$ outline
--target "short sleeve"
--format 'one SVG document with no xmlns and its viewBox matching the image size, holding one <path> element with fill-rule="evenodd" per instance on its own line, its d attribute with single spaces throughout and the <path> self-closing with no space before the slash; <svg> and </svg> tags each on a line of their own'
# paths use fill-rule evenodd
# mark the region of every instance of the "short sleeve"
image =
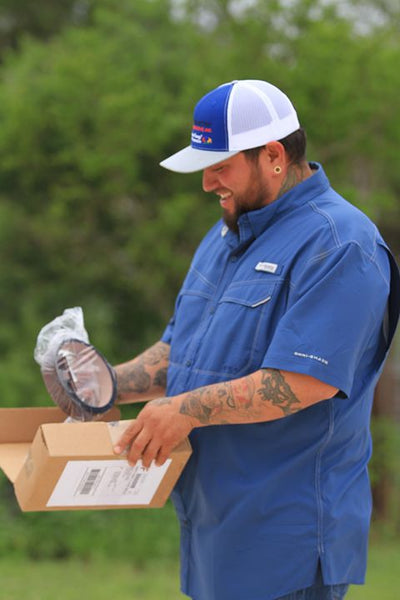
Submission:
<svg viewBox="0 0 400 600">
<path fill-rule="evenodd" d="M 169 345 L 171 344 L 173 331 L 174 319 L 175 318 L 171 318 L 164 331 L 161 337 L 161 341 Z"/>
<path fill-rule="evenodd" d="M 311 375 L 341 390 L 344 394 L 349 395 L 357 367 L 364 355 L 374 362 L 372 366 L 378 370 L 386 353 L 383 327 L 390 289 L 390 266 L 387 248 L 379 244 L 373 257 L 366 255 L 357 243 L 350 243 L 309 261 L 303 268 L 298 266 L 291 283 L 287 310 L 279 322 L 263 361 L 263 368 L 276 368 Z"/>
</svg>

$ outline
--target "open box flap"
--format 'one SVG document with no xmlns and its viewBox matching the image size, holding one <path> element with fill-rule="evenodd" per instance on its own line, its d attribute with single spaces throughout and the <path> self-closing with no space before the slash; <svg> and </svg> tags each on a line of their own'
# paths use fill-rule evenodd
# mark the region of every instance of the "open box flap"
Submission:
<svg viewBox="0 0 400 600">
<path fill-rule="evenodd" d="M 58 423 L 64 421 L 66 416 L 58 407 L 33 407 L 31 408 L 0 408 L 0 444 L 9 443 L 30 442 L 32 441 L 39 426 L 43 423 Z"/>
<path fill-rule="evenodd" d="M 40 429 L 43 442 L 51 456 L 87 456 L 108 455 L 113 456 L 113 447 L 133 420 L 126 420 L 122 421 L 114 421 L 110 423 L 98 422 L 73 423 L 51 424 L 52 423 L 43 424 Z"/>
<path fill-rule="evenodd" d="M 30 443 L 7 443 L 5 444 L 0 444 L 0 467 L 4 472 L 10 481 L 14 483 L 24 463 L 30 447 Z"/>
<path fill-rule="evenodd" d="M 31 407 L 27 408 L 0 408 L 0 467 L 13 484 L 25 460 L 32 442 L 38 429 L 45 424 L 61 424 L 66 420 L 66 414 L 57 407 Z M 118 408 L 113 408 L 103 416 L 104 419 L 117 420 L 120 418 L 120 412 Z M 75 424 L 65 424 L 66 428 Z"/>
<path fill-rule="evenodd" d="M 44 443 L 50 456 L 57 457 L 70 456 L 68 457 L 113 455 L 111 440 L 108 430 L 107 424 L 103 422 L 86 422 L 80 423 L 43 424 L 40 429 L 37 435 L 41 435 Z"/>
<path fill-rule="evenodd" d="M 30 407 L 28 408 L 0 408 L 0 444 L 5 443 L 11 443 L 28 442 L 32 441 L 40 425 L 47 423 L 62 423 L 66 420 L 67 415 L 57 407 Z M 120 412 L 118 408 L 114 407 L 102 416 L 102 421 L 118 420 L 120 417 Z"/>
</svg>

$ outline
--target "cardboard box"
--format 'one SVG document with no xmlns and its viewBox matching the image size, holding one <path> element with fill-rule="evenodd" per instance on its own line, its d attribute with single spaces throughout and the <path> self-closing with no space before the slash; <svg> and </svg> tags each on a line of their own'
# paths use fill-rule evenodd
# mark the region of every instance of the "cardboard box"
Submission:
<svg viewBox="0 0 400 600">
<path fill-rule="evenodd" d="M 18 503 L 23 511 L 34 511 L 163 507 L 191 453 L 189 441 L 185 440 L 175 449 L 166 463 L 160 467 L 153 465 L 147 470 L 142 467 L 140 461 L 132 468 L 125 458 L 114 454 L 112 447 L 132 421 L 115 421 L 119 416 L 119 411 L 114 408 L 104 417 L 112 422 L 65 423 L 65 414 L 57 407 L 43 408 L 18 408 L 12 409 L 0 408 L 0 466 L 13 484 Z"/>
</svg>

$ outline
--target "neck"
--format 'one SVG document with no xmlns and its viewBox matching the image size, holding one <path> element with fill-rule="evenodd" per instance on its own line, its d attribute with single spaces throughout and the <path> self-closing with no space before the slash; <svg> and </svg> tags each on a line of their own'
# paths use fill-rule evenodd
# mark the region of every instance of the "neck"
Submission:
<svg viewBox="0 0 400 600">
<path fill-rule="evenodd" d="M 289 164 L 287 171 L 283 179 L 279 190 L 277 195 L 276 200 L 278 199 L 298 184 L 310 177 L 312 175 L 312 171 L 307 161 L 303 161 L 302 163 L 296 164 Z"/>
</svg>

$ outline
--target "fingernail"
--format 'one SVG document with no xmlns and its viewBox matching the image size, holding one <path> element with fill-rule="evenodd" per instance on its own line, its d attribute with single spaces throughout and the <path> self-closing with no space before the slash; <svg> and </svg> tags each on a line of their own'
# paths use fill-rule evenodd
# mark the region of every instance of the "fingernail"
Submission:
<svg viewBox="0 0 400 600">
<path fill-rule="evenodd" d="M 122 449 L 121 448 L 121 447 L 117 445 L 118 446 L 114 446 L 113 451 L 114 449 L 114 453 L 119 454 L 120 454 Z"/>
</svg>

